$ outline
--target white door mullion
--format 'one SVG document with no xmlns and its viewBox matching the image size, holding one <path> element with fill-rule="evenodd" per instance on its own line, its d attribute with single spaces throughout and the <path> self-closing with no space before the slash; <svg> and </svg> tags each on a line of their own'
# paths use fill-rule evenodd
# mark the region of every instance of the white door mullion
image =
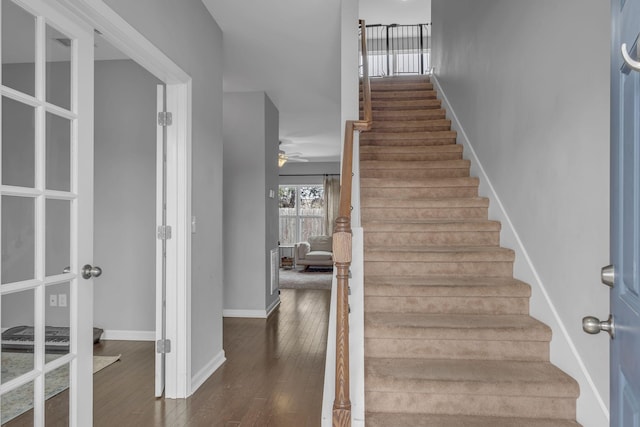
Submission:
<svg viewBox="0 0 640 427">
<path fill-rule="evenodd" d="M 35 271 L 35 277 L 41 284 L 34 289 L 34 361 L 35 367 L 39 372 L 44 372 L 45 358 L 45 290 L 44 285 L 45 273 L 45 228 L 46 200 L 44 196 L 44 192 L 46 185 L 46 143 L 45 139 L 46 119 L 46 112 L 44 106 L 46 95 L 45 79 L 46 71 L 45 63 L 46 59 L 46 23 L 44 17 L 38 16 L 36 20 L 36 51 L 35 72 L 36 76 L 35 93 L 38 104 L 36 109 L 35 126 L 35 188 L 41 193 L 35 200 Z M 34 425 L 44 425 L 44 375 L 39 375 L 34 382 Z"/>
</svg>

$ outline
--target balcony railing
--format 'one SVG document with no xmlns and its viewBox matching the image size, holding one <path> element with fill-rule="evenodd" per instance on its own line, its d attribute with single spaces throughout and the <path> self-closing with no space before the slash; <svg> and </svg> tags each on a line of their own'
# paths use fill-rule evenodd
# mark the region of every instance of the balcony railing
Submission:
<svg viewBox="0 0 640 427">
<path fill-rule="evenodd" d="M 366 25 L 366 38 L 368 42 L 368 57 L 370 77 L 378 77 L 413 74 L 429 74 L 431 69 L 430 60 L 430 30 L 431 24 L 401 25 L 396 24 L 386 25 Z"/>
</svg>

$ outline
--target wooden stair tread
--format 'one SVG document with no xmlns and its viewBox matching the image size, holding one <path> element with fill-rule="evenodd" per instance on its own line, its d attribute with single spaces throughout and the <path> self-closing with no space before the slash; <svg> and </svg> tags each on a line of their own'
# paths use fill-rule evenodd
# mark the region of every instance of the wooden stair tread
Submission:
<svg viewBox="0 0 640 427">
<path fill-rule="evenodd" d="M 427 180 L 423 179 L 413 179 L 409 178 L 397 179 L 365 178 L 361 179 L 361 187 L 374 187 L 378 188 L 385 187 L 445 187 L 468 186 L 479 186 L 479 179 L 476 177 L 459 177 L 457 178 L 449 178 L 431 179 Z"/>
<path fill-rule="evenodd" d="M 488 207 L 489 203 L 489 199 L 481 197 L 455 198 L 410 199 L 402 198 L 384 198 L 364 197 L 361 206 L 364 208 L 371 208 L 369 207 L 394 209 L 401 208 L 426 208 L 449 207 Z"/>
<path fill-rule="evenodd" d="M 376 133 L 360 139 L 361 146 L 391 146 L 395 145 L 408 146 L 424 146 L 450 144 L 455 144 L 457 136 L 456 131 L 432 131 L 430 132 L 398 133 Z"/>
<path fill-rule="evenodd" d="M 486 246 L 473 247 L 469 246 L 463 247 L 441 246 L 443 247 L 431 246 L 414 247 L 410 248 L 379 246 L 369 245 L 364 252 L 366 261 L 375 259 L 379 256 L 406 257 L 405 259 L 410 259 L 414 257 L 422 259 L 428 257 L 434 261 L 443 260 L 453 257 L 463 260 L 477 260 L 498 258 L 508 260 L 513 260 L 514 255 L 514 251 L 510 249 L 501 247 L 484 247 Z"/>
<path fill-rule="evenodd" d="M 546 325 L 527 315 L 494 315 L 472 314 L 442 314 L 367 312 L 365 306 L 365 338 L 406 338 L 420 340 L 434 339 L 455 340 L 491 341 L 502 340 L 525 341 L 548 341 L 551 337 L 551 331 Z"/>
<path fill-rule="evenodd" d="M 366 132 L 361 135 L 360 141 L 387 140 L 423 140 L 443 138 L 457 138 L 457 131 L 445 130 L 443 131 L 426 131 L 404 132 Z"/>
<path fill-rule="evenodd" d="M 441 108 L 431 108 L 420 110 L 416 109 L 403 111 L 404 110 L 372 110 L 373 120 L 374 122 L 379 121 L 386 121 L 397 122 L 419 120 L 429 120 L 444 119 L 446 116 L 446 112 Z"/>
<path fill-rule="evenodd" d="M 415 87 L 411 90 L 390 90 L 382 91 L 378 90 L 372 91 L 372 100 L 387 100 L 410 99 L 433 99 L 437 98 L 437 95 L 433 88 L 429 88 L 426 84 L 424 87 Z M 362 91 L 360 94 L 360 102 L 364 101 Z"/>
<path fill-rule="evenodd" d="M 390 297 L 409 296 L 439 296 L 462 297 L 475 297 L 479 296 L 492 297 L 498 296 L 521 297 L 529 297 L 532 292 L 529 285 L 516 279 L 510 278 L 442 277 L 406 276 L 402 277 L 390 276 L 376 276 L 367 278 L 364 289 L 365 297 L 369 296 L 373 297 L 380 296 Z"/>
<path fill-rule="evenodd" d="M 377 110 L 405 110 L 429 108 L 435 108 L 439 109 L 441 106 L 441 100 L 436 98 L 432 99 L 428 98 L 429 99 L 412 99 L 406 100 L 402 99 L 386 100 L 372 100 L 371 103 L 372 109 Z"/>
<path fill-rule="evenodd" d="M 394 146 L 374 146 L 366 145 L 360 147 L 360 153 L 380 153 L 389 154 L 393 153 L 398 154 L 403 154 L 407 153 L 412 154 L 418 153 L 445 152 L 451 152 L 462 153 L 463 147 L 456 144 L 449 145 L 416 145 Z"/>
<path fill-rule="evenodd" d="M 499 361 L 489 360 L 443 360 L 366 358 L 365 363 L 365 376 L 371 390 L 386 391 L 405 391 L 439 393 L 443 394 L 454 393 L 470 394 L 485 393 L 514 396 L 578 397 L 579 390 L 575 381 L 559 369 L 548 362 Z"/>
<path fill-rule="evenodd" d="M 364 227 L 364 233 L 394 232 L 398 233 L 409 232 L 425 232 L 448 231 L 501 231 L 501 223 L 497 221 L 493 221 L 485 219 L 465 219 L 455 220 L 451 219 L 441 220 L 432 220 L 428 219 L 422 220 L 402 220 L 391 219 L 387 220 L 373 220 L 366 223 Z"/>
<path fill-rule="evenodd" d="M 370 160 L 364 160 L 360 162 L 361 170 L 376 169 L 399 169 L 403 170 L 412 169 L 439 169 L 462 168 L 470 168 L 470 160 L 459 160 L 438 160 L 434 161 L 430 160 L 415 161 L 392 161 Z"/>
<path fill-rule="evenodd" d="M 386 413 L 366 412 L 366 423 L 367 427 L 517 427 L 580 427 L 580 424 L 572 420 L 555 419 L 530 418 L 475 416 L 420 414 Z"/>
<path fill-rule="evenodd" d="M 451 124 L 451 120 L 440 118 L 436 118 L 429 120 L 416 120 L 394 121 L 373 121 L 370 133 L 371 132 L 403 132 L 442 130 L 450 130 Z"/>
</svg>

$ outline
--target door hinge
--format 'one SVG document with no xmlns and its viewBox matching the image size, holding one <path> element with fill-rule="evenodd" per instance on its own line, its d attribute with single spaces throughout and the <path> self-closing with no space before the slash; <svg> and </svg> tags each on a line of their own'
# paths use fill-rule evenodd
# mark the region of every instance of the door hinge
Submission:
<svg viewBox="0 0 640 427">
<path fill-rule="evenodd" d="M 168 338 L 164 340 L 157 340 L 156 345 L 156 352 L 160 354 L 164 354 L 172 352 L 171 351 L 171 342 Z"/>
<path fill-rule="evenodd" d="M 168 226 L 158 226 L 157 231 L 157 238 L 160 240 L 167 240 L 171 239 L 172 235 L 172 230 L 171 226 L 166 225 Z"/>
<path fill-rule="evenodd" d="M 172 123 L 172 113 L 170 112 L 159 112 L 158 115 L 158 125 L 163 126 L 170 126 Z"/>
</svg>

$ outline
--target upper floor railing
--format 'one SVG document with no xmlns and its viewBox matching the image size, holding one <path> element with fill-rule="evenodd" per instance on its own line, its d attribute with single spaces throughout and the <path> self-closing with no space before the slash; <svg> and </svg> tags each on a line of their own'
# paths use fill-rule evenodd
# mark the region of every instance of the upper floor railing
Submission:
<svg viewBox="0 0 640 427">
<path fill-rule="evenodd" d="M 430 30 L 432 24 L 400 25 L 396 24 L 386 25 L 366 25 L 366 36 L 368 43 L 368 50 L 367 54 L 369 65 L 369 77 L 380 77 L 411 74 L 429 74 L 431 69 L 430 53 L 431 49 Z"/>
</svg>

